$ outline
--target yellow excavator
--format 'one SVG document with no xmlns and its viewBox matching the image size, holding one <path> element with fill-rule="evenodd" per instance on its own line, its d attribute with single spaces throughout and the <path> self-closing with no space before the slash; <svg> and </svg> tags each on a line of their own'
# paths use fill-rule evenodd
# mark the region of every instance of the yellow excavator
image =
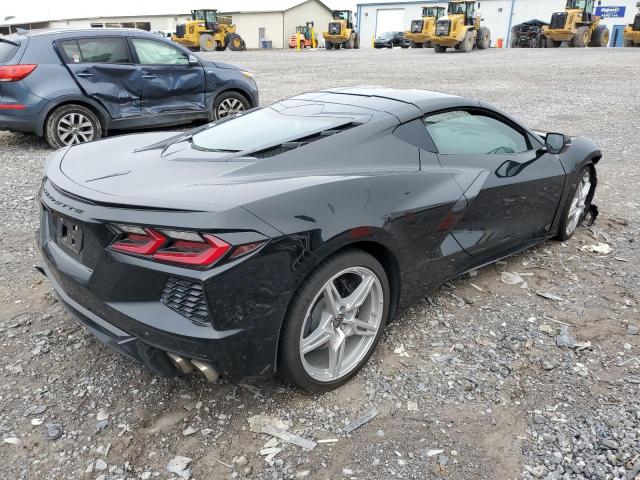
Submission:
<svg viewBox="0 0 640 480">
<path fill-rule="evenodd" d="M 173 41 L 193 50 L 211 51 L 215 50 L 220 51 L 224 50 L 228 47 L 231 50 L 236 51 L 245 50 L 246 46 L 244 41 L 239 34 L 236 33 L 236 27 L 231 21 L 231 17 L 219 15 L 218 11 L 213 9 L 192 10 L 191 20 L 176 26 L 176 33 L 171 38 Z"/>
<path fill-rule="evenodd" d="M 355 31 L 352 19 L 352 11 L 348 10 L 335 10 L 332 15 L 333 19 L 329 24 L 327 32 L 323 32 L 323 37 L 325 41 L 325 45 L 326 49 L 339 49 L 342 47 L 346 49 L 359 48 L 360 39 L 358 33 Z"/>
<path fill-rule="evenodd" d="M 406 31 L 404 36 L 405 40 L 410 41 L 411 48 L 417 48 L 430 47 L 431 38 L 435 35 L 435 28 L 437 20 L 445 14 L 445 8 L 441 6 L 437 6 L 435 7 L 423 7 L 422 14 L 422 18 L 418 20 L 412 20 L 410 30 Z"/>
<path fill-rule="evenodd" d="M 639 12 L 635 15 L 634 22 L 626 27 L 625 26 L 624 33 L 624 47 L 640 47 L 640 2 L 638 2 L 637 5 Z"/>
<path fill-rule="evenodd" d="M 570 47 L 582 48 L 587 46 L 594 47 L 606 47 L 609 41 L 610 33 L 606 25 L 600 23 L 600 17 L 594 15 L 594 0 L 567 0 L 565 11 L 553 13 L 549 27 L 542 28 L 548 48 L 558 48 L 563 42 L 567 42 Z"/>
<path fill-rule="evenodd" d="M 487 27 L 481 26 L 481 17 L 475 13 L 475 1 L 462 0 L 457 0 L 448 2 L 447 16 L 441 18 L 437 20 L 435 28 L 435 33 L 431 40 L 433 46 L 436 53 L 444 53 L 447 49 L 451 47 L 464 52 L 471 52 L 474 48 L 483 49 L 488 49 L 491 45 L 490 31 Z"/>
</svg>

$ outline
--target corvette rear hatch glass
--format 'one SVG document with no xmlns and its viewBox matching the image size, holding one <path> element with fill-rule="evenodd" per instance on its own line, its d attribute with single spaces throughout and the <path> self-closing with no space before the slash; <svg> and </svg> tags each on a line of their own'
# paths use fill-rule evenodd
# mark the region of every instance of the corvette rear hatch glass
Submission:
<svg viewBox="0 0 640 480">
<path fill-rule="evenodd" d="M 224 122 L 193 135 L 192 142 L 195 149 L 218 152 L 236 152 L 260 149 L 266 146 L 307 137 L 342 125 L 353 121 L 354 117 L 323 115 L 305 115 L 306 109 L 291 108 L 278 111 L 272 108 L 267 107 Z M 299 114 L 293 113 L 297 110 Z"/>
</svg>

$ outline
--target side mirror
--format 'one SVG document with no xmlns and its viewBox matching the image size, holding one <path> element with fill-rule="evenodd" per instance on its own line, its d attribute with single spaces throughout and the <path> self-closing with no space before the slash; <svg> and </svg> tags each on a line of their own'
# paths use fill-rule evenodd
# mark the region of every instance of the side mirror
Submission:
<svg viewBox="0 0 640 480">
<path fill-rule="evenodd" d="M 197 58 L 193 55 L 189 55 L 188 60 L 188 62 L 189 66 L 193 67 L 196 66 L 200 66 L 200 64 Z"/>
<path fill-rule="evenodd" d="M 558 154 L 562 152 L 565 147 L 569 142 L 569 138 L 563 134 L 559 133 L 547 133 L 545 140 L 546 147 L 549 153 Z"/>
</svg>

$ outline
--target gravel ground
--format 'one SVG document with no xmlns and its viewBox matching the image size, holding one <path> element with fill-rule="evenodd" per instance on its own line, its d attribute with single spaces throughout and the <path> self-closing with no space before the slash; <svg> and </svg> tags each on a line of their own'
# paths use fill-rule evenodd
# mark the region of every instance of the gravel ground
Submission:
<svg viewBox="0 0 640 480">
<path fill-rule="evenodd" d="M 550 242 L 446 285 L 409 310 L 390 327 L 370 362 L 353 381 L 331 393 L 310 397 L 276 380 L 256 385 L 209 385 L 196 378 L 162 379 L 106 348 L 76 324 L 55 299 L 48 283 L 36 274 L 37 189 L 47 149 L 43 141 L 29 136 L 0 132 L 0 439 L 0 478 L 9 479 L 287 478 L 610 479 L 640 479 L 640 317 L 638 311 L 639 257 L 637 251 L 639 205 L 638 52 L 631 49 L 496 50 L 438 55 L 426 50 L 215 53 L 210 57 L 243 65 L 256 72 L 263 103 L 316 88 L 362 84 L 433 89 L 480 98 L 511 112 L 537 128 L 592 136 L 604 151 L 596 200 L 602 214 L 593 228 L 584 227 L 567 243 Z M 260 421 L 288 427 L 289 432 L 319 443 L 311 450 L 254 431 Z M 371 419 L 354 431 L 346 425 L 366 415 Z M 591 252 L 591 245 L 609 245 L 609 253 Z"/>
</svg>

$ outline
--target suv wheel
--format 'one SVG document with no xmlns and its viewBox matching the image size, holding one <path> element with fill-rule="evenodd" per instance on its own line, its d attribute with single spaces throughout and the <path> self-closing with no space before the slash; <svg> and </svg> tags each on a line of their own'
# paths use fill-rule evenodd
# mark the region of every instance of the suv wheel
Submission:
<svg viewBox="0 0 640 480">
<path fill-rule="evenodd" d="M 242 94 L 235 92 L 224 92 L 217 96 L 214 102 L 214 119 L 220 119 L 226 117 L 235 113 L 244 111 L 250 108 L 249 102 L 247 100 Z"/>
<path fill-rule="evenodd" d="M 90 142 L 94 140 L 99 139 L 102 135 L 102 127 L 99 119 L 92 111 L 83 106 L 74 104 L 64 105 L 53 110 L 49 115 L 46 121 L 45 128 L 45 138 L 49 145 L 54 148 L 62 148 L 66 146 Z"/>
</svg>

